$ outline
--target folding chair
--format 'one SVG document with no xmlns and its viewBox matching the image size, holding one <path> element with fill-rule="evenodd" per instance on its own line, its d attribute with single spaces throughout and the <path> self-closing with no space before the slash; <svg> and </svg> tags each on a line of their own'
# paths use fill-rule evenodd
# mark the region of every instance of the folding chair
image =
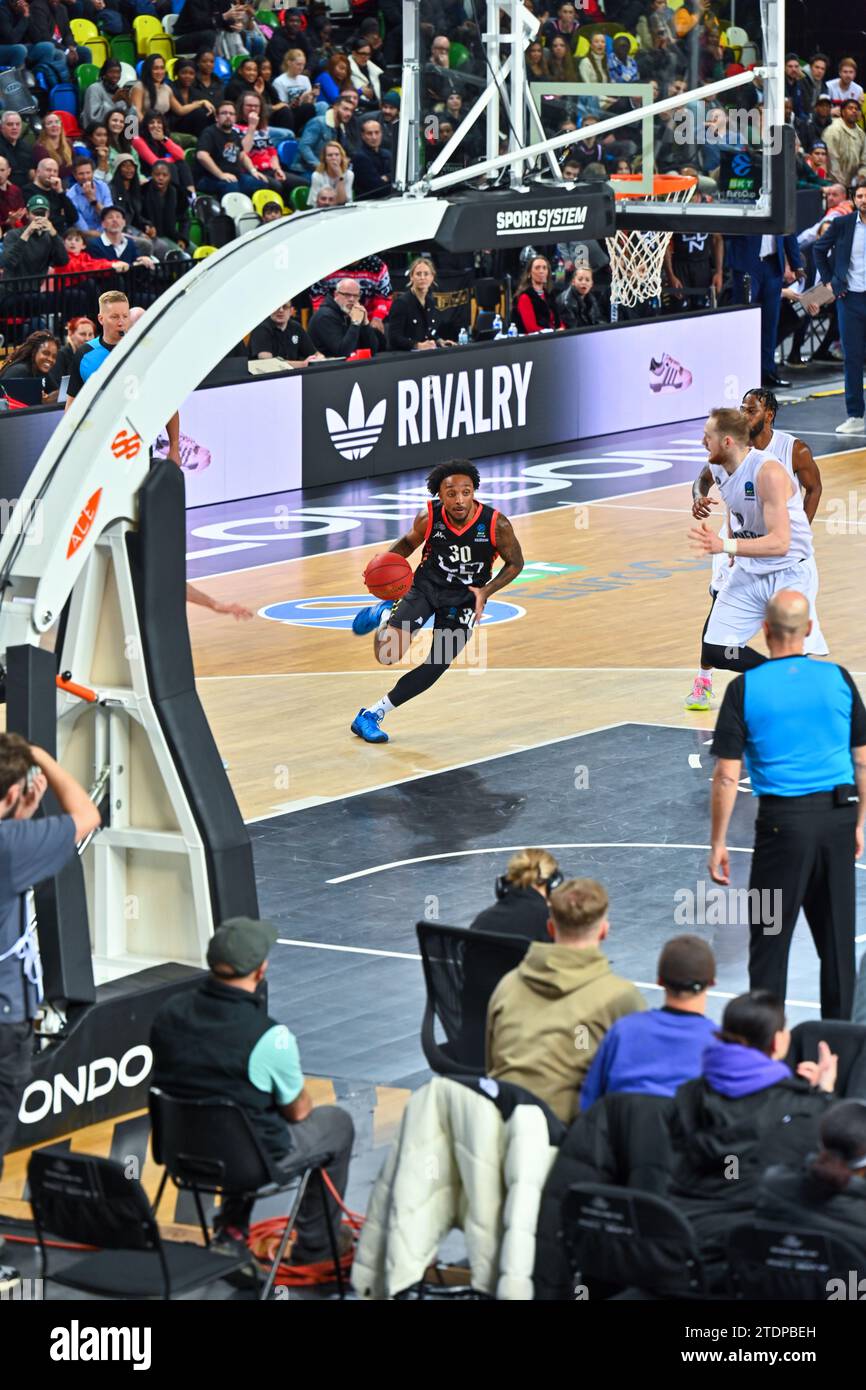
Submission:
<svg viewBox="0 0 866 1390">
<path fill-rule="evenodd" d="M 334 1157 L 327 1152 L 297 1161 L 290 1167 L 277 1167 L 262 1147 L 246 1113 L 233 1102 L 217 1100 L 181 1100 L 153 1087 L 149 1093 L 154 1161 L 166 1167 L 153 1208 L 156 1213 L 169 1177 L 178 1188 L 192 1193 L 206 1245 L 210 1240 L 201 1194 L 256 1200 L 286 1192 L 297 1183 L 297 1189 L 287 1218 L 286 1227 L 259 1295 L 261 1301 L 268 1299 L 310 1179 L 314 1176 L 320 1188 L 339 1296 L 344 1297 L 344 1284 L 336 1235 L 330 1216 L 322 1170 Z"/>
<path fill-rule="evenodd" d="M 221 202 L 223 212 L 233 219 L 236 224 L 242 215 L 254 212 L 253 203 L 247 195 L 236 191 L 230 191 L 223 195 Z"/>
<path fill-rule="evenodd" d="M 123 34 L 110 37 L 110 49 L 111 55 L 123 64 L 127 64 L 134 68 L 136 57 L 136 49 L 134 37 L 130 34 Z"/>
<path fill-rule="evenodd" d="M 593 1280 L 623 1289 L 637 1288 L 660 1297 L 687 1299 L 709 1296 L 701 1255 L 693 1228 L 672 1203 L 659 1196 L 633 1188 L 581 1182 L 570 1186 L 562 1205 L 562 1232 L 570 1271 L 577 1281 Z"/>
<path fill-rule="evenodd" d="M 76 45 L 85 46 L 90 49 L 92 61 L 98 68 L 106 61 L 110 53 L 109 42 L 99 31 L 92 21 L 78 18 L 70 20 L 70 28 Z"/>
<path fill-rule="evenodd" d="M 291 204 L 296 211 L 301 212 L 307 209 L 309 205 L 309 186 L 305 185 L 299 185 L 291 190 L 290 197 Z"/>
<path fill-rule="evenodd" d="M 279 145 L 277 151 L 279 160 L 281 165 L 284 170 L 290 169 L 297 155 L 298 149 L 298 141 L 293 138 L 285 138 Z"/>
<path fill-rule="evenodd" d="M 148 41 L 152 38 L 166 35 L 160 20 L 153 15 L 137 15 L 133 21 L 133 31 L 136 43 L 136 50 L 139 58 L 146 56 L 148 52 Z"/>
<path fill-rule="evenodd" d="M 160 54 L 167 63 L 175 57 L 175 49 L 174 40 L 166 33 L 157 34 L 147 37 L 147 55 Z"/>
<path fill-rule="evenodd" d="M 842 1236 L 793 1225 L 751 1220 L 733 1227 L 728 1235 L 726 1250 L 730 1297 L 746 1300 L 799 1301 L 827 1302 L 831 1280 L 842 1280 L 842 1298 L 858 1297 L 858 1286 L 866 1271 L 864 1254 Z M 848 1292 L 852 1285 L 855 1291 L 853 1295 Z"/>
<path fill-rule="evenodd" d="M 110 1299 L 167 1299 L 227 1277 L 248 1263 L 241 1253 L 163 1239 L 141 1183 L 128 1175 L 122 1162 L 48 1147 L 33 1151 L 28 1166 L 28 1181 L 43 1280 Z M 49 1268 L 49 1235 L 98 1248 L 56 1271 Z"/>
<path fill-rule="evenodd" d="M 99 68 L 94 64 L 80 64 L 75 70 L 75 76 L 78 86 L 79 93 L 83 95 L 87 88 L 95 82 L 99 80 Z"/>
<path fill-rule="evenodd" d="M 494 989 L 503 975 L 520 964 L 530 945 L 530 940 L 504 934 L 475 931 L 429 922 L 419 922 L 416 927 L 422 959 L 427 996 L 420 1041 L 426 1058 L 434 1072 L 445 1075 L 482 1075 L 485 1069 L 485 1040 L 487 1005 Z M 444 1043 L 436 1040 L 434 1026 L 438 1023 L 445 1034 Z"/>
<path fill-rule="evenodd" d="M 267 203 L 275 201 L 279 203 L 284 212 L 286 209 L 286 205 L 280 194 L 270 189 L 258 189 L 251 195 L 252 206 L 260 218 L 263 208 Z"/>
</svg>

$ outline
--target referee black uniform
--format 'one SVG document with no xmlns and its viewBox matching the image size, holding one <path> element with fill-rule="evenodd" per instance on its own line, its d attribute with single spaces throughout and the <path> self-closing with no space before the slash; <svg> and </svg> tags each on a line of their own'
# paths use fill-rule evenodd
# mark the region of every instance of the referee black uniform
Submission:
<svg viewBox="0 0 866 1390">
<path fill-rule="evenodd" d="M 801 907 L 806 916 L 821 963 L 820 993 L 822 1018 L 850 1019 L 855 979 L 855 835 L 858 807 L 852 749 L 866 745 L 866 709 L 849 673 L 840 666 L 795 655 L 774 658 L 734 678 L 725 693 L 711 749 L 714 757 L 745 761 L 754 793 L 759 797 L 750 885 L 750 921 L 749 988 L 764 988 L 785 999 L 790 941 Z M 760 904 L 778 903 L 773 891 L 781 891 L 780 917 L 770 923 Z"/>
</svg>

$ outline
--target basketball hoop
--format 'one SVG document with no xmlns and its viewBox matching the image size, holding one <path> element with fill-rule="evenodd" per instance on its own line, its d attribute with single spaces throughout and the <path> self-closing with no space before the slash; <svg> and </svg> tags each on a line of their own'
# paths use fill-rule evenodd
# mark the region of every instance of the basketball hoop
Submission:
<svg viewBox="0 0 866 1390">
<path fill-rule="evenodd" d="M 612 319 L 616 319 L 616 310 L 619 305 L 628 307 L 661 297 L 661 277 L 664 258 L 672 233 L 658 229 L 635 231 L 619 229 L 613 237 L 605 238 L 612 271 L 611 297 Z M 697 178 L 690 176 L 673 174 L 655 175 L 651 194 L 632 190 L 631 185 L 640 183 L 642 176 L 638 174 L 617 175 L 610 180 L 617 201 L 644 198 L 671 203 L 688 203 L 697 188 Z"/>
</svg>

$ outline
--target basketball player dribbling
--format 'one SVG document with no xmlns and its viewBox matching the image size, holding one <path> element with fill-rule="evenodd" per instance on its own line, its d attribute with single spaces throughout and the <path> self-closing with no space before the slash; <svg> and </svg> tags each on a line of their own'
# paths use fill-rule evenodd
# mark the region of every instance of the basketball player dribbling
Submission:
<svg viewBox="0 0 866 1390">
<path fill-rule="evenodd" d="M 817 511 L 822 491 L 820 472 L 811 450 L 804 441 L 774 426 L 779 404 L 772 392 L 763 388 L 753 388 L 745 393 L 740 409 L 749 422 L 749 437 L 753 449 L 780 462 L 802 492 L 803 509 L 810 527 Z M 726 479 L 724 468 L 707 463 L 694 482 L 692 515 L 699 520 L 706 519 L 718 502 L 707 494 L 715 482 L 721 487 Z M 819 584 L 814 553 L 805 563 L 809 570 L 812 587 L 810 594 L 813 611 L 813 628 L 804 645 L 806 653 L 812 655 L 827 655 L 829 650 L 818 622 L 815 606 Z M 707 712 L 712 706 L 712 669 L 701 664 L 685 703 L 686 710 Z M 732 557 L 722 552 L 712 557 L 711 599 L 714 604 L 720 588 L 729 576 L 734 562 Z M 732 534 L 728 517 L 718 533 L 723 540 Z"/>
<path fill-rule="evenodd" d="M 779 460 L 751 446 L 749 420 L 743 412 L 729 407 L 711 410 L 705 426 L 704 447 L 732 525 L 731 536 L 724 539 L 704 521 L 688 533 L 696 548 L 708 554 L 734 556 L 736 562 L 718 592 L 702 637 L 701 667 L 745 671 L 768 659 L 746 644 L 760 631 L 767 600 L 780 589 L 792 589 L 808 598 L 814 624 L 813 572 L 809 562 L 813 556 L 812 536 L 798 484 Z"/>
<path fill-rule="evenodd" d="M 488 599 L 515 579 L 523 567 L 523 555 L 510 523 L 504 515 L 475 497 L 481 481 L 477 470 L 469 461 L 456 460 L 434 467 L 426 481 L 432 500 L 416 515 L 411 529 L 390 548 L 390 552 L 407 558 L 423 544 L 421 562 L 415 570 L 411 589 L 394 604 L 387 600 L 360 610 L 353 623 L 354 634 L 361 636 L 374 631 L 374 655 L 383 666 L 398 663 L 429 618 L 434 616 L 433 641 L 425 661 L 405 672 L 388 693 L 373 706 L 361 709 L 351 725 L 352 732 L 369 743 L 386 743 L 389 737 L 381 727 L 385 715 L 431 687 L 465 647 Z M 497 554 L 505 563 L 493 578 L 492 566 Z"/>
</svg>

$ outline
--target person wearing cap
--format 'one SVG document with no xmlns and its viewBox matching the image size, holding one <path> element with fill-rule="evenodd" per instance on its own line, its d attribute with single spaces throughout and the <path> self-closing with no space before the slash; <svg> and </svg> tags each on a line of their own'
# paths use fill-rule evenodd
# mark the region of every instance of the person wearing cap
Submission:
<svg viewBox="0 0 866 1390">
<path fill-rule="evenodd" d="M 52 266 L 61 267 L 66 264 L 68 257 L 62 238 L 51 221 L 51 208 L 47 197 L 42 193 L 31 196 L 27 201 L 24 225 L 7 233 L 3 243 L 4 290 L 18 278 L 46 276 Z M 4 293 L 2 300 L 3 312 L 8 315 L 13 312 L 13 297 Z M 38 297 L 33 291 L 26 296 L 31 310 Z"/>
<path fill-rule="evenodd" d="M 657 982 L 664 992 L 664 1002 L 659 1008 L 627 1015 L 613 1024 L 600 1043 L 581 1090 L 580 1107 L 584 1111 L 602 1096 L 615 1092 L 628 1092 L 672 1097 L 680 1085 L 701 1075 L 703 1051 L 715 1036 L 716 1025 L 705 1017 L 708 989 L 715 984 L 715 958 L 709 945 L 696 935 L 687 934 L 670 939 L 662 949 L 657 966 Z"/>
<path fill-rule="evenodd" d="M 828 95 L 824 94 L 818 97 L 814 107 L 807 118 L 795 122 L 796 129 L 802 145 L 807 153 L 811 151 L 816 142 L 820 142 L 826 146 L 826 132 L 833 119 L 832 104 Z"/>
<path fill-rule="evenodd" d="M 383 148 L 390 152 L 393 161 L 396 153 L 399 126 L 401 94 L 395 90 L 391 90 L 384 95 L 382 99 L 379 114 L 379 118 L 382 129 L 382 140 Z"/>
<path fill-rule="evenodd" d="M 351 1115 L 336 1105 L 313 1106 L 305 1084 L 297 1042 L 291 1031 L 268 1015 L 259 987 L 267 971 L 269 954 L 277 939 L 277 929 L 269 922 L 240 917 L 225 921 L 214 933 L 207 950 L 208 977 L 192 992 L 180 992 L 160 1008 L 153 1022 L 150 1042 L 154 1056 L 153 1086 L 181 1099 L 216 1099 L 232 1101 L 244 1111 L 269 1157 L 277 1165 L 296 1166 L 299 1160 L 328 1156 L 327 1172 L 341 1197 L 346 1188 L 354 1130 Z M 321 1197 L 314 1185 L 308 1190 L 296 1218 L 297 1238 L 291 1257 L 294 1263 L 307 1264 L 330 1259 L 330 1246 Z M 244 1240 L 248 1230 L 253 1201 L 224 1202 L 216 1221 L 219 1239 Z M 340 1216 L 335 1202 L 329 1197 L 331 1216 L 336 1228 Z"/>
</svg>

